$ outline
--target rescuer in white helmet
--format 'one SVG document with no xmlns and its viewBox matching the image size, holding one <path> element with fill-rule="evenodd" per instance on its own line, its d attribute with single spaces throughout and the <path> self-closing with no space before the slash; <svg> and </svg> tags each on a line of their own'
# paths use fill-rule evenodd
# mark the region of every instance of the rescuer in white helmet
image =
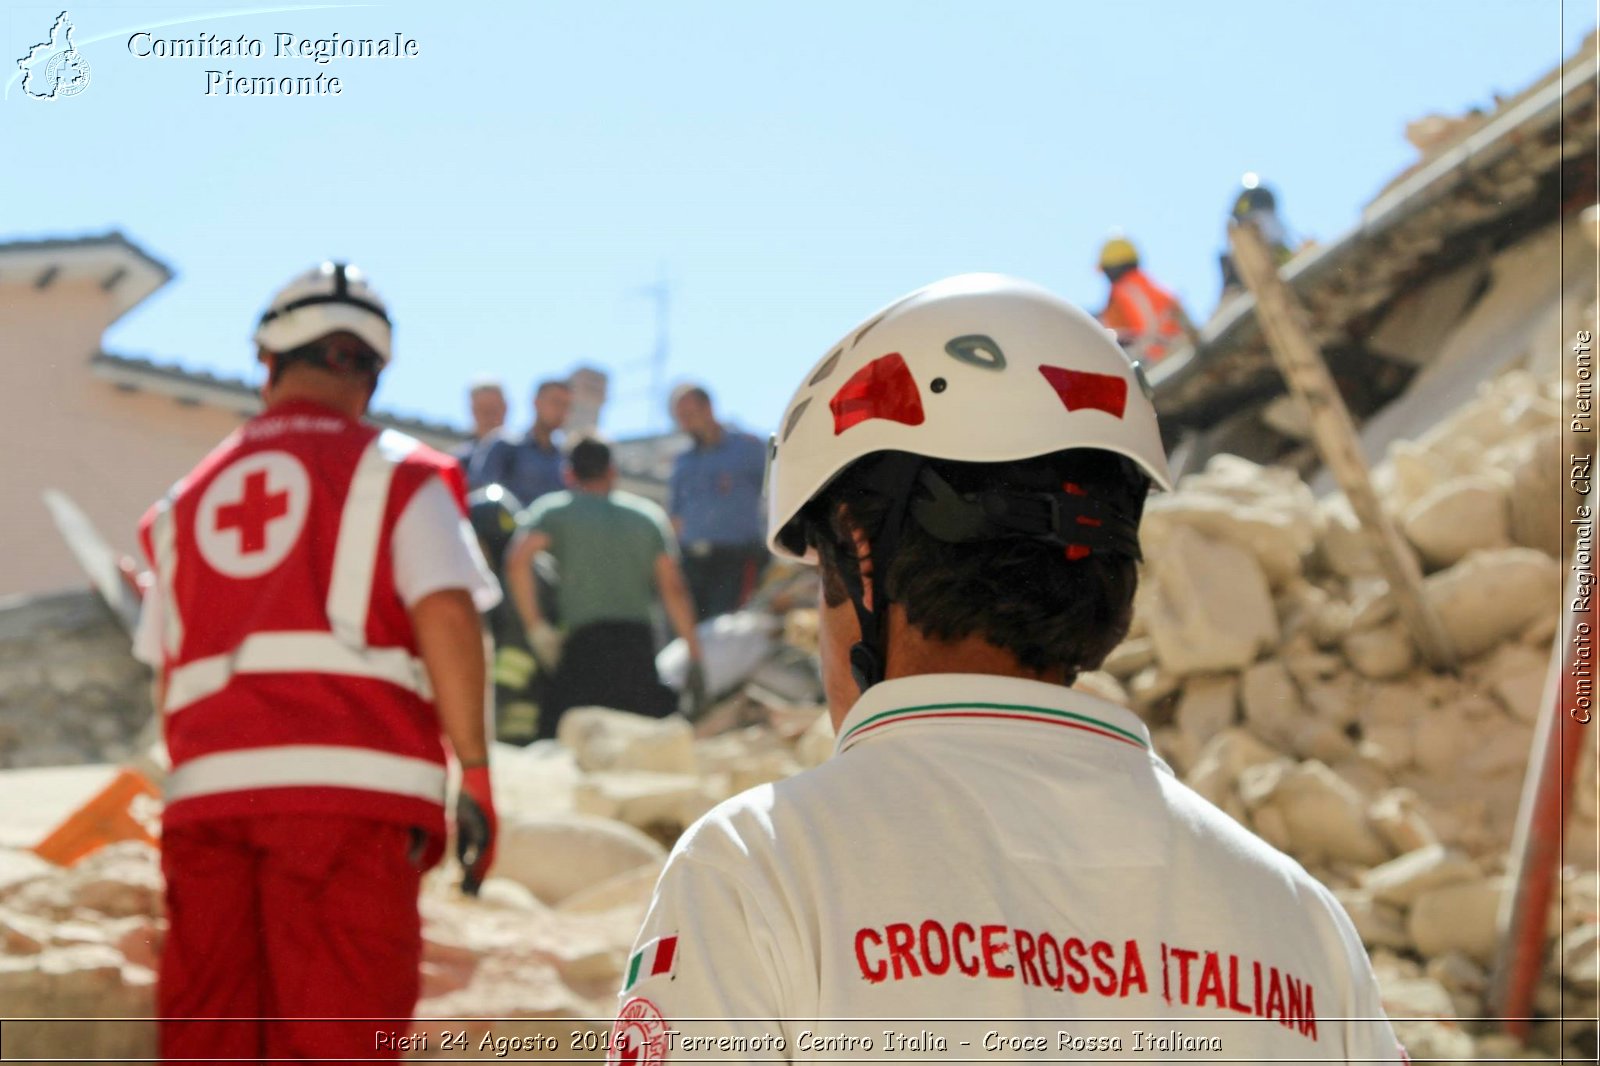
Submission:
<svg viewBox="0 0 1600 1066">
<path fill-rule="evenodd" d="M 468 526 L 460 465 L 416 440 L 362 419 L 392 348 L 388 310 L 355 268 L 330 261 L 298 277 L 273 296 L 254 335 L 265 369 L 264 410 L 228 437 L 146 514 L 139 534 L 155 578 L 138 631 L 135 650 L 154 667 L 172 770 L 166 784 L 162 848 L 169 924 L 156 991 L 163 1057 L 173 1060 L 393 1058 L 418 996 L 421 936 L 417 899 L 421 873 L 438 860 L 445 842 L 446 741 L 462 772 L 454 823 L 466 890 L 475 893 L 493 859 L 495 829 L 484 721 L 485 664 L 479 614 L 501 595 Z"/>
<path fill-rule="evenodd" d="M 1170 485 L 1154 410 L 1140 375 L 1099 323 L 1043 289 L 1005 276 L 961 275 L 918 290 L 864 321 L 809 369 L 778 424 L 769 452 L 768 525 L 773 552 L 820 566 L 820 657 L 837 749 L 832 759 L 791 779 L 749 790 L 712 810 L 680 839 L 660 879 L 627 971 L 611 1042 L 612 1061 L 871 1059 L 1110 1059 L 1222 1052 L 1232 1059 L 1399 1061 L 1361 942 L 1333 896 L 1300 868 L 1183 785 L 1152 750 L 1146 725 L 1127 709 L 1070 687 L 1126 636 L 1138 577 L 1138 527 L 1147 490 Z"/>
</svg>

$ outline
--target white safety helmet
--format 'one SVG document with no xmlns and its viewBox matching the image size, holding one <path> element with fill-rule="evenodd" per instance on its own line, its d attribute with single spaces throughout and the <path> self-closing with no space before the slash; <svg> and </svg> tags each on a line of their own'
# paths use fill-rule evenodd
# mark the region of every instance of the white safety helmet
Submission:
<svg viewBox="0 0 1600 1066">
<path fill-rule="evenodd" d="M 380 356 L 380 366 L 386 366 L 392 354 L 392 327 L 385 304 L 368 283 L 362 270 L 342 262 L 326 261 L 287 283 L 273 298 L 260 319 L 254 337 L 256 344 L 271 352 L 284 353 L 335 332 L 348 331 L 365 341 Z"/>
<path fill-rule="evenodd" d="M 869 454 L 887 451 L 972 463 L 1010 462 L 1076 448 L 1106 450 L 1127 457 L 1164 490 L 1172 485 L 1147 381 L 1106 330 L 1090 316 L 1037 285 L 999 274 L 968 274 L 949 278 L 911 293 L 873 315 L 836 345 L 809 373 L 789 403 L 770 446 L 767 495 L 769 547 L 781 557 L 815 562 L 815 550 L 806 548 L 791 525 L 807 503 L 845 469 Z"/>
</svg>

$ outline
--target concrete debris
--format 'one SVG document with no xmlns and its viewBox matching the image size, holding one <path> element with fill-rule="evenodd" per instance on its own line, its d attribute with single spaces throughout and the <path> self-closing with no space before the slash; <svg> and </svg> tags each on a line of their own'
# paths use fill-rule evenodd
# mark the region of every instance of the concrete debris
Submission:
<svg viewBox="0 0 1600 1066">
<path fill-rule="evenodd" d="M 1533 548 L 1514 547 L 1473 553 L 1454 566 L 1424 578 L 1424 594 L 1441 621 L 1456 650 L 1463 659 L 1473 658 L 1512 638 L 1546 612 L 1554 612 L 1558 606 L 1562 582 L 1561 565 L 1549 556 Z"/>
<path fill-rule="evenodd" d="M 1417 950 L 1428 958 L 1457 950 L 1485 965 L 1492 963 L 1497 941 L 1497 915 L 1506 882 L 1501 878 L 1480 878 L 1443 885 L 1422 891 L 1410 905 L 1408 912 L 1408 932 Z"/>
<path fill-rule="evenodd" d="M 587 772 L 632 770 L 676 774 L 694 774 L 697 770 L 693 745 L 693 730 L 687 721 L 677 716 L 657 720 L 626 712 L 597 707 L 583 707 L 570 709 L 560 717 L 557 739 L 573 752 L 579 769 Z"/>
<path fill-rule="evenodd" d="M 1278 627 L 1267 579 L 1253 554 L 1230 542 L 1213 540 L 1185 525 L 1174 525 L 1160 554 L 1149 558 L 1147 569 L 1156 589 L 1146 621 L 1162 669 L 1177 676 L 1239 669 L 1255 661 L 1258 655 L 1277 640 Z"/>
<path fill-rule="evenodd" d="M 1361 879 L 1362 886 L 1376 900 L 1402 907 L 1410 905 L 1424 892 L 1447 885 L 1476 879 L 1481 875 L 1478 866 L 1469 857 L 1435 843 L 1400 856 L 1365 872 Z"/>
<path fill-rule="evenodd" d="M 1474 476 L 1450 480 L 1433 488 L 1407 510 L 1402 520 L 1402 529 L 1429 569 L 1442 569 L 1454 565 L 1473 552 L 1510 546 L 1509 505 L 1505 487 L 1493 477 Z"/>
<path fill-rule="evenodd" d="M 502 818 L 494 872 L 496 877 L 508 879 L 527 888 L 545 904 L 556 905 L 583 890 L 634 869 L 661 861 L 666 854 L 660 844 L 635 828 L 611 819 L 578 814 L 526 818 L 510 814 Z"/>
<path fill-rule="evenodd" d="M 1410 671 L 1416 662 L 1415 648 L 1405 627 L 1396 620 L 1369 629 L 1352 632 L 1344 640 L 1343 651 L 1350 664 L 1359 675 L 1370 679 L 1381 680 L 1402 676 Z"/>
</svg>

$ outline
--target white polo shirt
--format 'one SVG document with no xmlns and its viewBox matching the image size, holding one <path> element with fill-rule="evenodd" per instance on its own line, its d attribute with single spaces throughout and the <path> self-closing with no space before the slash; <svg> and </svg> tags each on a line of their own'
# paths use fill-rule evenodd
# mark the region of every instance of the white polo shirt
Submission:
<svg viewBox="0 0 1600 1066">
<path fill-rule="evenodd" d="M 1151 749 L 1146 728 L 1132 712 L 1079 691 L 1015 678 L 949 674 L 887 681 L 871 688 L 844 718 L 833 759 L 790 780 L 749 790 L 712 810 L 683 836 L 662 873 L 631 960 L 611 1041 L 611 1062 L 836 1061 L 864 1059 L 1082 1061 L 1148 1057 L 1401 1062 L 1362 943 L 1335 898 L 1291 859 L 1270 847 L 1184 785 Z"/>
</svg>

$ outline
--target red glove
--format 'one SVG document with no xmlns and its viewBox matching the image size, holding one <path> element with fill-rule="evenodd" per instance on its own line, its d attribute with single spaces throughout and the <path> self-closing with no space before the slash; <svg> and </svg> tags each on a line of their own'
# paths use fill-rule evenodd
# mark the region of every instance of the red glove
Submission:
<svg viewBox="0 0 1600 1066">
<path fill-rule="evenodd" d="M 469 895 L 476 895 L 494 860 L 497 824 L 488 765 L 482 765 L 464 769 L 456 807 L 457 855 L 465 871 L 462 888 Z"/>
</svg>

